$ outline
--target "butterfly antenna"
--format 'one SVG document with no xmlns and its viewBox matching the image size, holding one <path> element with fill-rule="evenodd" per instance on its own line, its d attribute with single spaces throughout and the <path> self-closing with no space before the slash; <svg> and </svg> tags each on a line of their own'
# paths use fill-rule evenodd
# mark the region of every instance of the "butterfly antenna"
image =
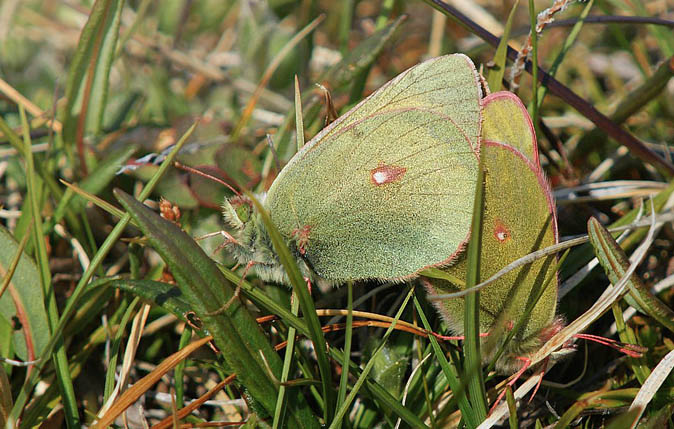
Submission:
<svg viewBox="0 0 674 429">
<path fill-rule="evenodd" d="M 194 174 L 211 180 L 224 186 L 238 196 L 242 196 L 242 194 L 231 185 L 223 180 L 210 174 L 188 166 L 181 163 L 177 161 L 174 161 L 174 165 L 175 167 Z"/>
</svg>

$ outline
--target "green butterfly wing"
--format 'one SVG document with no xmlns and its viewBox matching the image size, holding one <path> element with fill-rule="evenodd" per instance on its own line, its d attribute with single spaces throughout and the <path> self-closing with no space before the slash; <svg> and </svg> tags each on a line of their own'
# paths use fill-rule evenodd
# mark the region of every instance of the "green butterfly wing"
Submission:
<svg viewBox="0 0 674 429">
<path fill-rule="evenodd" d="M 480 280 L 485 280 L 516 259 L 557 242 L 556 214 L 549 186 L 539 165 L 535 136 L 528 113 L 517 97 L 508 93 L 495 93 L 485 99 L 482 156 L 486 173 L 480 268 Z M 556 316 L 557 294 L 556 257 L 550 256 L 509 272 L 480 290 L 480 331 L 490 333 L 482 351 L 485 362 L 490 361 L 499 348 L 506 350 L 495 365 L 501 373 L 512 373 L 522 365 L 515 357 L 526 356 L 538 348 L 552 335 L 557 324 Z M 437 307 L 454 332 L 463 333 L 464 299 L 448 299 L 437 303 Z M 441 279 L 424 279 L 425 283 L 433 293 L 445 293 L 458 291 L 462 288 Z M 443 270 L 456 277 L 466 278 L 466 261 L 463 257 L 454 265 Z M 501 127 L 485 125 L 495 123 L 493 113 L 506 120 Z M 502 344 L 510 331 L 517 328 L 508 344 Z M 520 321 L 520 316 L 527 313 L 530 318 Z"/>
<path fill-rule="evenodd" d="M 500 91 L 487 96 L 483 101 L 483 115 L 482 132 L 483 138 L 491 141 L 505 143 L 518 150 L 530 160 L 536 168 L 540 170 L 540 165 L 537 144 L 533 124 L 525 107 L 517 96 L 507 91 Z"/>
<path fill-rule="evenodd" d="M 450 55 L 429 60 L 406 71 L 385 85 L 321 132 L 301 149 L 280 173 L 269 190 L 265 202 L 274 223 L 319 276 L 335 282 L 360 279 L 403 279 L 426 267 L 449 263 L 461 249 L 469 235 L 477 175 L 480 127 L 480 92 L 477 73 L 471 61 L 463 55 Z"/>
</svg>

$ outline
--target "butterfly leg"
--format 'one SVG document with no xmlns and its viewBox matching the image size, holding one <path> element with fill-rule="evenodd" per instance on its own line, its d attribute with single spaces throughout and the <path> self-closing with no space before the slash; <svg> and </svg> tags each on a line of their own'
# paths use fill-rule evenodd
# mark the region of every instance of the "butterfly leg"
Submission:
<svg viewBox="0 0 674 429">
<path fill-rule="evenodd" d="M 227 245 L 232 244 L 241 245 L 229 232 L 222 230 L 220 231 L 214 232 L 198 238 L 201 239 L 216 235 L 221 235 L 226 238 L 221 244 L 217 246 L 213 253 L 215 254 L 227 246 Z"/>
<path fill-rule="evenodd" d="M 234 301 L 240 297 L 241 285 L 247 274 L 250 269 L 255 263 L 254 261 L 250 261 L 246 266 L 240 280 L 237 284 L 236 288 L 233 295 L 231 297 L 223 306 L 213 312 L 208 313 L 205 315 L 210 316 L 220 314 L 225 311 L 231 306 Z"/>
<path fill-rule="evenodd" d="M 608 338 L 589 334 L 574 334 L 575 338 L 583 339 L 607 346 L 624 354 L 633 358 L 638 358 L 643 357 L 643 354 L 649 349 L 635 344 L 618 342 L 618 341 Z"/>
<path fill-rule="evenodd" d="M 465 340 L 465 336 L 447 336 L 436 333 L 431 331 L 429 333 L 439 340 L 444 341 L 461 340 Z M 489 333 L 480 333 L 479 336 L 480 338 L 484 338 L 489 336 Z"/>
<path fill-rule="evenodd" d="M 528 402 L 530 403 L 539 389 L 542 383 L 543 377 L 547 369 L 547 366 L 549 362 L 549 355 L 543 362 L 542 366 L 541 367 L 540 378 L 530 397 Z"/>
<path fill-rule="evenodd" d="M 311 295 L 312 291 L 312 283 L 309 277 L 304 277 L 305 282 L 306 282 L 309 295 Z M 295 300 L 295 295 L 294 292 L 291 296 L 291 306 L 293 302 L 294 298 Z"/>
</svg>

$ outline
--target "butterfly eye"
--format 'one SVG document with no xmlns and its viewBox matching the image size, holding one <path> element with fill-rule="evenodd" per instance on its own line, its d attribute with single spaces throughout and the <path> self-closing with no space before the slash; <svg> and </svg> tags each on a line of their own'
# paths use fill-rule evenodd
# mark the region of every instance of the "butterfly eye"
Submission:
<svg viewBox="0 0 674 429">
<path fill-rule="evenodd" d="M 508 240 L 511 236 L 510 232 L 503 222 L 498 218 L 495 223 L 494 232 L 493 231 L 494 236 L 498 241 L 502 243 Z"/>
<path fill-rule="evenodd" d="M 249 221 L 252 213 L 252 207 L 251 203 L 248 199 L 236 196 L 229 199 L 229 202 L 232 206 L 241 222 L 245 223 Z"/>
</svg>

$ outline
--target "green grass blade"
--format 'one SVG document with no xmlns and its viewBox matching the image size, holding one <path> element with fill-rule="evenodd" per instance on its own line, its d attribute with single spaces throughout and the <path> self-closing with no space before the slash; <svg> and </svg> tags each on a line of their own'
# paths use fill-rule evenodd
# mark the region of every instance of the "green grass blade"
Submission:
<svg viewBox="0 0 674 429">
<path fill-rule="evenodd" d="M 304 128 L 302 112 L 302 103 L 300 90 L 299 86 L 299 82 L 297 76 L 295 76 L 295 118 L 296 128 L 297 150 L 298 151 L 303 147 L 305 143 L 304 138 Z"/>
<path fill-rule="evenodd" d="M 674 55 L 661 64 L 652 75 L 647 78 L 643 83 L 632 91 L 618 104 L 610 118 L 616 122 L 621 123 L 640 110 L 647 104 L 661 95 L 670 80 L 674 75 Z"/>
<path fill-rule="evenodd" d="M 290 311 L 268 296 L 264 292 L 225 268 L 220 265 L 220 270 L 226 278 L 241 285 L 244 292 L 258 307 L 278 316 L 287 324 L 294 327 L 303 335 L 309 337 L 309 329 L 305 321 L 293 315 Z M 409 424 L 415 427 L 424 427 L 423 422 L 406 408 L 401 406 L 398 399 L 394 397 L 373 380 L 367 379 L 365 386 L 365 393 L 369 393 L 371 397 L 396 414 Z M 338 362 L 349 362 L 349 367 L 342 370 L 347 370 L 353 375 L 357 377 L 361 370 L 358 365 L 349 360 L 349 356 L 335 348 L 329 348 L 330 355 Z M 459 392 L 460 381 L 454 376 L 456 388 L 455 392 Z M 446 359 L 437 345 L 439 354 L 446 363 Z M 469 406 L 464 393 L 465 405 Z M 447 367 L 447 371 L 453 371 Z M 424 319 L 427 326 L 428 321 Z"/>
<path fill-rule="evenodd" d="M 97 0 L 93 6 L 87 22 L 82 31 L 71 65 L 66 88 L 66 97 L 67 101 L 63 123 L 63 135 L 65 143 L 73 143 L 78 138 L 82 137 L 85 129 L 98 134 L 100 130 L 107 99 L 108 80 L 112 62 L 114 58 L 124 0 Z M 85 116 L 80 120 L 80 114 Z M 81 135 L 76 138 L 76 132 Z"/>
<path fill-rule="evenodd" d="M 589 242 L 575 249 L 569 256 L 565 264 L 562 268 L 562 278 L 568 277 L 577 271 L 595 256 L 592 245 Z M 638 228 L 622 241 L 622 245 L 625 250 L 629 250 L 635 246 L 647 235 L 648 231 L 646 228 Z M 636 207 L 616 221 L 609 225 L 609 229 L 628 225 L 634 222 L 642 211 L 641 207 Z M 661 211 L 674 190 L 674 182 L 652 199 L 656 212 Z M 650 215 L 650 205 L 646 205 L 643 214 L 644 218 Z M 616 238 L 621 233 L 615 233 Z"/>
<path fill-rule="evenodd" d="M 89 175 L 80 183 L 79 187 L 83 190 L 90 194 L 97 195 L 106 188 L 116 176 L 119 169 L 133 154 L 139 148 L 135 145 L 129 145 L 121 149 L 114 152 L 107 156 L 97 167 L 94 174 Z M 66 191 L 60 199 L 52 217 L 47 225 L 49 230 L 64 217 L 66 210 L 77 213 L 84 209 L 86 202 L 86 198 L 76 197 L 72 191 Z"/>
<path fill-rule="evenodd" d="M 41 205 L 38 201 L 38 188 L 43 182 L 36 177 L 30 138 L 30 132 L 23 107 L 19 105 L 19 110 L 22 122 L 24 141 L 24 149 L 26 165 L 26 176 L 29 200 L 31 205 L 33 242 L 35 250 L 35 260 L 37 265 L 41 287 L 44 295 L 47 299 L 46 303 L 47 315 L 51 333 L 55 332 L 59 317 L 56 299 L 52 291 L 52 282 L 41 215 Z M 53 358 L 57 378 L 62 397 L 66 423 L 69 428 L 78 428 L 80 424 L 78 407 L 68 363 L 65 347 L 61 339 L 57 344 Z"/>
<path fill-rule="evenodd" d="M 584 20 L 588 15 L 594 3 L 594 0 L 589 0 L 585 5 L 580 15 L 578 20 L 566 38 L 559 53 L 558 53 L 548 71 L 549 76 L 555 76 L 557 71 L 566 55 L 574 44 L 584 24 Z M 541 87 L 537 98 L 539 107 L 541 106 L 548 90 L 546 86 Z"/>
<path fill-rule="evenodd" d="M 506 399 L 509 411 L 509 416 L 508 421 L 511 429 L 516 429 L 520 427 L 518 422 L 516 401 L 515 400 L 511 386 L 506 386 Z"/>
<path fill-rule="evenodd" d="M 474 414 L 474 419 L 481 423 L 487 416 L 486 390 L 481 369 L 482 361 L 480 352 L 479 311 L 479 291 L 467 294 L 464 302 L 465 306 L 464 329 L 465 334 L 464 347 L 465 362 L 464 375 L 468 388 L 468 393 Z M 468 264 L 466 277 L 466 289 L 470 289 L 480 282 L 480 257 L 483 209 L 484 205 L 484 176 L 483 163 L 481 157 L 478 173 L 476 190 L 474 200 L 474 205 L 471 228 L 471 235 L 467 251 Z"/>
<path fill-rule="evenodd" d="M 125 212 L 112 204 L 81 188 L 73 184 L 63 182 L 68 189 L 64 195 L 68 200 L 74 196 L 80 197 L 84 201 L 88 201 L 110 214 L 120 219 L 124 218 Z M 130 223 L 135 226 L 135 221 L 131 220 Z"/>
<path fill-rule="evenodd" d="M 119 358 L 120 352 L 124 339 L 127 334 L 126 327 L 131 319 L 135 314 L 136 308 L 140 301 L 140 300 L 137 296 L 126 308 L 121 320 L 118 325 L 117 333 L 111 342 L 110 353 L 110 360 L 108 364 L 108 369 L 106 375 L 103 396 L 103 403 L 106 403 L 113 392 L 116 379 L 117 365 Z"/>
<path fill-rule="evenodd" d="M 327 344 L 317 316 L 313 301 L 308 291 L 306 283 L 293 257 L 279 232 L 273 224 L 269 215 L 261 204 L 253 196 L 249 195 L 269 234 L 270 238 L 291 283 L 294 292 L 297 296 L 304 316 L 307 320 L 307 324 L 316 355 L 321 378 L 322 396 L 324 403 L 324 416 L 326 423 L 331 423 L 334 416 L 336 402 L 336 396 L 332 384 L 332 374 L 327 354 Z"/>
<path fill-rule="evenodd" d="M 51 193 L 53 198 L 57 200 L 61 199 L 63 193 L 60 188 L 55 177 L 47 167 L 38 159 L 33 159 L 35 166 L 34 171 L 41 179 Z M 0 130 L 13 148 L 24 158 L 26 157 L 24 144 L 19 136 L 0 115 Z M 28 222 L 24 225 L 20 222 L 24 219 L 21 218 L 14 232 L 15 237 L 21 237 L 28 227 Z M 32 245 L 29 241 L 27 249 L 27 253 L 32 253 Z M 71 225 L 75 222 L 72 215 L 68 220 Z"/>
<path fill-rule="evenodd" d="M 616 326 L 616 330 L 619 336 L 620 341 L 627 344 L 639 345 L 640 343 L 634 330 L 624 322 L 622 308 L 619 302 L 614 302 L 611 308 L 614 318 Z M 628 365 L 638 382 L 643 385 L 644 382 L 650 374 L 650 369 L 648 365 L 647 359 L 641 358 L 628 358 Z"/>
<path fill-rule="evenodd" d="M 537 15 L 535 12 L 534 0 L 529 0 L 530 29 L 531 43 L 531 61 L 534 66 L 532 69 L 532 101 L 529 106 L 531 118 L 537 135 L 539 134 L 538 130 L 539 126 L 538 123 L 539 119 L 538 114 L 538 65 L 538 34 L 536 30 L 537 24 Z"/>
<path fill-rule="evenodd" d="M 354 11 L 354 0 L 342 0 L 342 4 L 341 15 L 339 19 L 339 45 L 342 55 L 347 55 L 349 50 L 348 44 L 351 32 L 351 25 L 353 17 Z"/>
<path fill-rule="evenodd" d="M 53 331 L 52 336 L 40 358 L 44 359 L 51 355 L 53 349 L 57 344 L 60 338 L 60 334 L 76 310 L 80 300 L 95 272 L 99 268 L 117 240 L 132 218 L 127 213 L 112 230 L 99 250 L 92 259 L 90 264 L 85 271 L 68 301 L 65 308 L 61 314 L 58 326 Z M 155 187 L 158 181 L 169 167 L 173 165 L 175 157 L 191 135 L 196 127 L 196 122 L 186 132 L 163 162 L 153 178 L 146 185 L 139 197 L 143 199 L 147 198 Z M 38 381 L 39 371 L 34 371 L 25 381 L 16 399 L 8 420 L 12 422 L 17 421 L 29 399 L 29 395 Z M 40 369 L 43 364 L 37 365 Z"/>
<path fill-rule="evenodd" d="M 353 282 L 347 282 L 347 313 L 345 331 L 344 354 L 345 360 L 341 362 L 343 370 L 340 379 L 337 406 L 340 407 L 345 401 L 348 384 L 348 356 L 350 356 L 353 333 L 352 329 L 353 321 Z"/>
<path fill-rule="evenodd" d="M 354 401 L 355 397 L 367 379 L 374 366 L 376 360 L 376 356 L 383 348 L 388 338 L 394 330 L 395 324 L 400 318 L 409 301 L 413 296 L 413 291 L 412 287 L 405 300 L 398 310 L 390 327 L 388 328 L 383 337 L 381 343 L 373 353 L 371 357 L 365 365 L 352 390 L 347 396 L 343 404 L 338 410 L 332 423 L 329 427 L 329 429 L 336 429 L 342 427 L 342 420 L 349 408 L 350 404 Z"/>
<path fill-rule="evenodd" d="M 240 282 L 245 294 L 259 307 L 269 312 L 278 316 L 286 323 L 296 328 L 302 335 L 309 336 L 309 330 L 304 320 L 294 316 L 291 312 L 268 296 L 258 288 L 244 280 L 243 281 L 235 274 L 221 266 L 220 269 L 224 276 L 233 282 Z M 424 427 L 423 423 L 418 417 L 405 407 L 402 407 L 398 399 L 394 397 L 377 383 L 369 378 L 366 380 L 364 393 L 369 394 L 372 398 L 392 412 L 414 427 Z M 337 362 L 348 362 L 348 367 L 343 368 L 343 371 L 348 371 L 356 377 L 360 374 L 361 369 L 358 365 L 349 360 L 349 355 L 334 348 L 330 348 L 330 354 Z M 461 383 L 455 378 L 457 387 Z M 440 356 L 444 357 L 440 349 Z"/>
<path fill-rule="evenodd" d="M 283 427 L 283 422 L 286 405 L 286 387 L 283 383 L 288 381 L 295 351 L 296 336 L 297 330 L 292 326 L 288 328 L 287 343 L 281 376 L 279 390 L 276 403 L 276 407 L 274 411 L 272 428 L 275 429 Z M 299 312 L 299 301 L 296 295 L 293 293 L 291 308 L 291 311 L 293 315 L 297 316 Z"/>
<path fill-rule="evenodd" d="M 447 360 L 444 353 L 437 340 L 434 336 L 430 335 L 428 338 L 433 350 L 436 359 L 440 365 L 445 376 L 449 384 L 453 395 L 457 398 L 458 406 L 467 425 L 476 428 L 479 424 L 476 413 L 474 412 L 466 394 L 465 384 L 463 384 L 459 377 L 459 373 L 456 368 L 451 365 Z M 433 331 L 431 326 L 423 312 L 420 304 L 415 296 L 415 306 L 419 314 L 422 324 L 427 331 Z"/>
<path fill-rule="evenodd" d="M 502 82 L 506 67 L 507 57 L 506 57 L 509 38 L 513 19 L 516 10 L 519 4 L 519 0 L 516 0 L 513 4 L 504 28 L 504 30 L 497 48 L 493 58 L 494 65 L 489 70 L 487 76 L 487 80 L 489 87 L 492 92 L 496 92 L 502 90 Z"/>
<path fill-rule="evenodd" d="M 365 84 L 371 68 L 372 62 L 365 67 L 356 75 L 354 77 L 351 88 L 350 93 L 349 105 L 353 105 L 362 99 L 362 94 L 365 87 Z M 376 21 L 376 27 L 377 31 L 382 31 L 386 27 L 386 23 L 391 13 L 394 2 L 393 0 L 384 0 L 381 6 L 379 15 Z"/>
</svg>

